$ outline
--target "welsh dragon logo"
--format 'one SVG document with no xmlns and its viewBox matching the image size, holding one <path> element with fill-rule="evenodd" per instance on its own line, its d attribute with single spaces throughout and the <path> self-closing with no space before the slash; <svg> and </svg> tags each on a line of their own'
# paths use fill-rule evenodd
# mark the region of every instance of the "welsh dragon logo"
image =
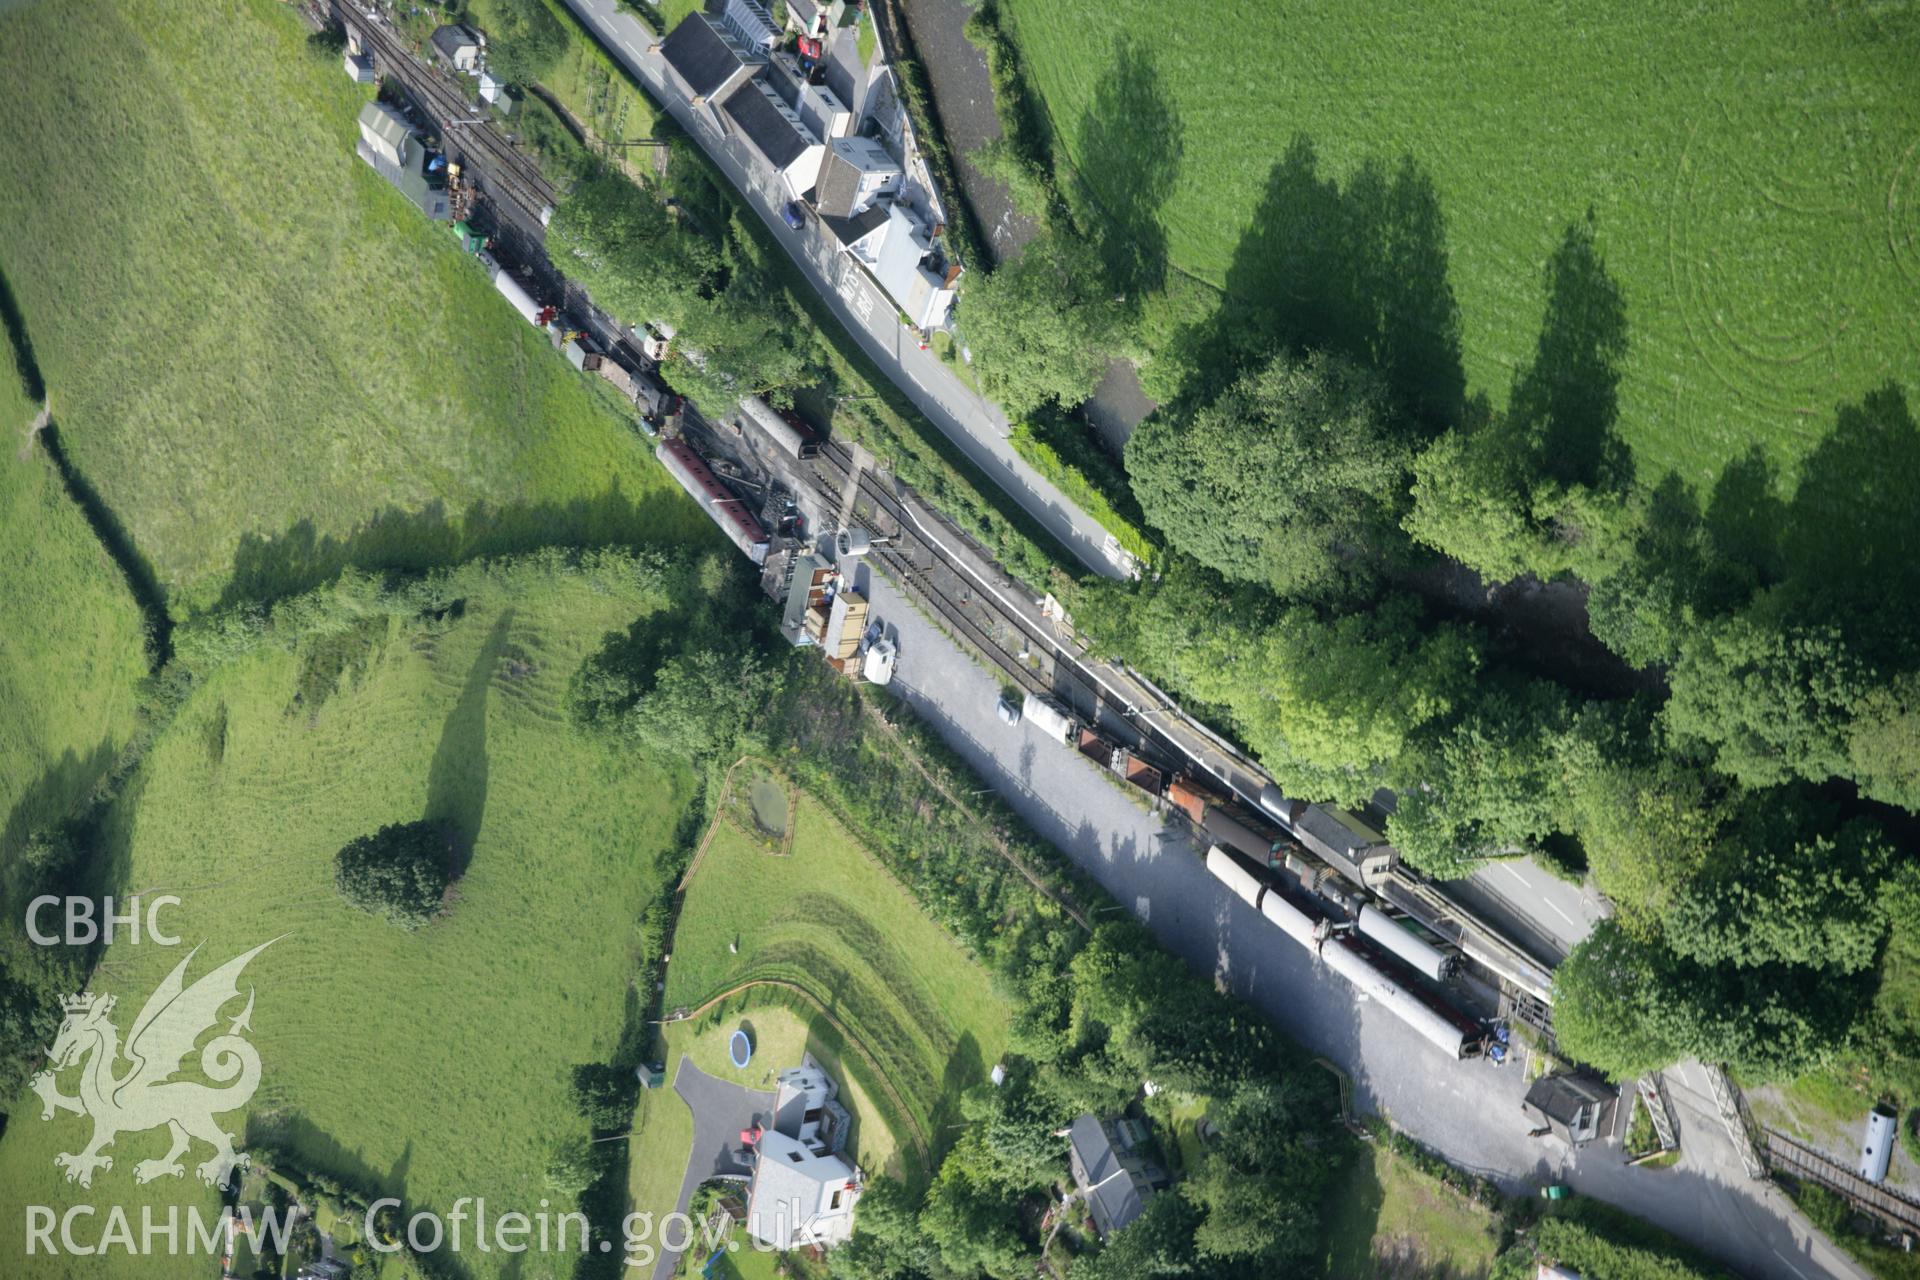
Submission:
<svg viewBox="0 0 1920 1280">
<path fill-rule="evenodd" d="M 183 977 L 198 947 L 176 966 L 149 997 L 133 1023 L 123 1051 L 112 1015 L 115 997 L 84 993 L 63 999 L 65 1017 L 49 1054 L 50 1065 L 31 1084 L 44 1103 L 43 1121 L 64 1110 L 93 1117 L 93 1139 L 80 1152 L 56 1154 L 55 1163 L 70 1181 L 89 1188 L 96 1169 L 111 1170 L 113 1159 L 101 1153 L 118 1135 L 167 1126 L 172 1145 L 164 1157 L 140 1161 L 133 1170 L 139 1183 L 184 1173 L 181 1161 L 195 1138 L 212 1146 L 213 1154 L 195 1167 L 200 1180 L 218 1187 L 245 1158 L 234 1150 L 235 1135 L 225 1132 L 213 1117 L 245 1105 L 256 1090 L 262 1073 L 258 1052 L 241 1034 L 248 1029 L 254 999 L 249 987 L 245 1008 L 199 1051 L 200 1071 L 222 1087 L 171 1078 L 183 1069 L 201 1035 L 219 1021 L 221 1009 L 241 994 L 237 984 L 244 967 L 272 941 L 245 952 L 187 986 Z M 59 1093 L 58 1074 L 78 1064 L 81 1071 L 77 1097 Z M 122 1057 L 131 1065 L 117 1074 Z"/>
</svg>

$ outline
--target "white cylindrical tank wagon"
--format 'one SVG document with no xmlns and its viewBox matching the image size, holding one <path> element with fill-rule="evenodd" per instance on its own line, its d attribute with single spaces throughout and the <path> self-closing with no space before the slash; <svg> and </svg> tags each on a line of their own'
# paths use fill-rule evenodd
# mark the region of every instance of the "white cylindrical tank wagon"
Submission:
<svg viewBox="0 0 1920 1280">
<path fill-rule="evenodd" d="M 1865 1181 L 1875 1184 L 1883 1183 L 1889 1171 L 1894 1145 L 1897 1139 L 1897 1117 L 1891 1109 L 1883 1104 L 1874 1107 L 1867 1116 L 1859 1174 Z"/>
<path fill-rule="evenodd" d="M 1030 693 L 1025 696 L 1023 707 L 1023 716 L 1046 736 L 1065 745 L 1071 745 L 1073 736 L 1074 720 L 1050 700 Z"/>
<path fill-rule="evenodd" d="M 505 268 L 496 268 L 493 274 L 493 285 L 529 324 L 537 324 L 541 308 L 523 286 Z"/>
<path fill-rule="evenodd" d="M 1377 1000 L 1424 1038 L 1455 1059 L 1469 1056 L 1468 1038 L 1462 1030 L 1395 982 L 1359 952 L 1344 944 L 1343 938 L 1324 948 L 1321 953 L 1330 968 L 1344 977 L 1365 994 Z"/>
<path fill-rule="evenodd" d="M 1288 937 L 1311 951 L 1317 951 L 1326 934 L 1325 922 L 1315 920 L 1275 890 L 1266 893 L 1259 908 L 1263 916 L 1277 927 Z"/>
<path fill-rule="evenodd" d="M 1407 930 L 1391 917 L 1371 905 L 1363 905 L 1358 912 L 1357 927 L 1362 934 L 1424 976 L 1436 982 L 1443 982 L 1450 976 L 1456 962 L 1454 957 Z"/>
<path fill-rule="evenodd" d="M 1256 877 L 1237 862 L 1224 848 L 1217 844 L 1210 847 L 1206 857 L 1206 869 L 1249 906 L 1259 909 L 1264 888 Z"/>
</svg>

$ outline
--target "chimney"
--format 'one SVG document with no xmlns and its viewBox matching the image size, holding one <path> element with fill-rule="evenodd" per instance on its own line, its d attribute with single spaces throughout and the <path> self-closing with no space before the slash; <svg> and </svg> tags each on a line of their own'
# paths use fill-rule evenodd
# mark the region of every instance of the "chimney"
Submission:
<svg viewBox="0 0 1920 1280">
<path fill-rule="evenodd" d="M 951 289 L 962 273 L 964 268 L 958 263 L 949 265 L 942 288 Z"/>
</svg>

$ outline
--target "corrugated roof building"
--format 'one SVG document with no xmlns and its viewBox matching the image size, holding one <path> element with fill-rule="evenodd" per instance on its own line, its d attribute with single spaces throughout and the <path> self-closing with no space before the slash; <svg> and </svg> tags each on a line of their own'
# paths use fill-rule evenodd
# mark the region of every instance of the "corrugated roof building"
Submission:
<svg viewBox="0 0 1920 1280">
<path fill-rule="evenodd" d="M 414 134 L 411 127 L 404 118 L 391 108 L 377 102 L 368 102 L 357 118 L 362 141 L 378 156 L 390 164 L 398 166 L 407 163 Z"/>
</svg>

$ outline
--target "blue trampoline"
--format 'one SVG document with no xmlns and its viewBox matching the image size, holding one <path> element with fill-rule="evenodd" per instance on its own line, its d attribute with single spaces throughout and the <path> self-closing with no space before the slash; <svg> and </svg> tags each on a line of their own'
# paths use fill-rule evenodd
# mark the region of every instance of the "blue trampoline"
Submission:
<svg viewBox="0 0 1920 1280">
<path fill-rule="evenodd" d="M 748 1033 L 743 1027 L 734 1031 L 729 1042 L 729 1054 L 732 1065 L 737 1069 L 744 1069 L 749 1065 L 753 1051 L 752 1041 Z"/>
</svg>

